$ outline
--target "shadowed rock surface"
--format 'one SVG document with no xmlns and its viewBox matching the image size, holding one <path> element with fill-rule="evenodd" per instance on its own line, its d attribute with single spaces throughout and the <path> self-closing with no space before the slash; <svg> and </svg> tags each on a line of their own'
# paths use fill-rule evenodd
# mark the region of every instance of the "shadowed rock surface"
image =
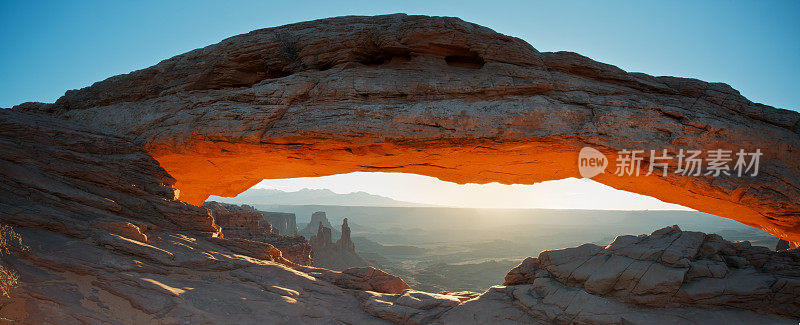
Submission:
<svg viewBox="0 0 800 325">
<path fill-rule="evenodd" d="M 25 324 L 136 323 L 257 323 L 306 322 L 323 319 L 329 322 L 360 323 L 381 323 L 385 322 L 363 312 L 360 302 L 351 291 L 361 288 L 386 292 L 398 292 L 398 280 L 378 271 L 347 271 L 343 273 L 325 270 L 325 281 L 291 268 L 295 266 L 270 244 L 246 239 L 219 238 L 220 231 L 208 209 L 175 200 L 175 190 L 169 186 L 174 180 L 141 148 L 124 139 L 55 119 L 0 109 L 0 190 L 0 223 L 12 225 L 21 236 L 28 250 L 12 247 L 15 253 L 2 260 L 20 275 L 20 287 L 12 292 L 11 298 L 0 300 L 0 316 Z"/>
<path fill-rule="evenodd" d="M 667 150 L 674 158 L 681 149 L 762 151 L 758 176 L 694 176 L 678 174 L 616 177 L 611 170 L 594 178 L 601 183 L 743 222 L 795 243 L 800 243 L 800 164 L 796 164 L 800 145 L 800 113 L 752 103 L 726 84 L 630 73 L 570 52 L 542 53 L 520 40 L 456 18 L 398 15 L 370 17 L 340 17 L 258 30 L 165 60 L 152 67 L 105 80 L 83 89 L 68 92 L 54 104 L 29 103 L 17 106 L 15 110 L 35 111 L 89 124 L 126 136 L 147 149 L 176 180 L 181 200 L 200 205 L 210 194 L 234 196 L 265 178 L 317 176 L 358 171 L 387 171 L 417 173 L 455 182 L 531 184 L 535 182 L 577 176 L 577 152 L 584 146 L 595 147 L 612 159 L 620 149 Z M 677 159 L 670 160 L 670 170 L 677 170 Z"/>
</svg>

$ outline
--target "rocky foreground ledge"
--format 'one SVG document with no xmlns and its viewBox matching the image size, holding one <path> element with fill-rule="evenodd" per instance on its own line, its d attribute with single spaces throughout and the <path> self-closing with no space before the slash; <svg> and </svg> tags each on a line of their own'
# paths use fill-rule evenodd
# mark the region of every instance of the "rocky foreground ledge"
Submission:
<svg viewBox="0 0 800 325">
<path fill-rule="evenodd" d="M 536 258 L 528 258 L 508 274 L 506 282 L 481 294 L 467 293 L 434 294 L 412 290 L 399 278 L 370 267 L 354 268 L 339 272 L 294 264 L 272 245 L 250 239 L 222 238 L 210 210 L 175 200 L 174 180 L 148 154 L 126 139 L 40 115 L 0 110 L 0 223 L 11 225 L 21 234 L 26 250 L 17 244 L 1 261 L 19 275 L 20 286 L 0 302 L 2 320 L 25 324 L 232 323 L 398 323 L 671 323 L 675 322 L 768 323 L 794 324 L 800 315 L 800 255 L 797 249 L 774 252 L 742 242 L 733 244 L 716 235 L 664 228 L 648 236 L 622 236 L 606 247 L 593 245 L 543 252 Z"/>
</svg>

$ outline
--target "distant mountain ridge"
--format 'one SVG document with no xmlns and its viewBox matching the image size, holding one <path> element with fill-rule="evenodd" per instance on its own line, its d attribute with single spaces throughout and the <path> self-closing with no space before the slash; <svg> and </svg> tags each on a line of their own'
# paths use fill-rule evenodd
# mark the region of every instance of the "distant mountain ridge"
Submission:
<svg viewBox="0 0 800 325">
<path fill-rule="evenodd" d="M 211 196 L 208 200 L 234 204 L 283 205 L 325 205 L 348 206 L 404 207 L 432 207 L 433 205 L 418 203 L 400 201 L 387 197 L 372 194 L 361 191 L 344 194 L 339 194 L 327 189 L 309 189 L 305 188 L 298 191 L 290 192 L 273 189 L 249 189 L 232 198 L 226 197 Z"/>
</svg>

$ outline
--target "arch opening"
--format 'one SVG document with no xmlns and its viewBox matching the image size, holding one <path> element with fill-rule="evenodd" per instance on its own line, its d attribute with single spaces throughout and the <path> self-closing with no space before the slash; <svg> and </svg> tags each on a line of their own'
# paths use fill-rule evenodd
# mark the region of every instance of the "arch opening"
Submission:
<svg viewBox="0 0 800 325">
<path fill-rule="evenodd" d="M 577 165 L 581 145 L 573 140 L 556 142 L 544 141 L 539 142 L 525 141 L 494 142 L 478 139 L 454 141 L 447 140 L 351 143 L 330 141 L 304 142 L 281 138 L 281 142 L 250 144 L 213 141 L 195 141 L 190 150 L 168 150 L 151 146 L 150 152 L 177 181 L 173 186 L 179 190 L 179 199 L 198 206 L 211 195 L 232 197 L 267 179 L 325 176 L 353 172 L 398 172 L 422 175 L 460 184 L 472 183 L 533 184 L 546 181 L 580 177 Z M 616 189 L 652 197 L 668 203 L 678 204 L 699 211 L 738 221 L 749 226 L 762 229 L 778 237 L 795 243 L 800 242 L 800 227 L 794 223 L 790 206 L 753 192 L 748 179 L 698 177 L 670 174 L 665 177 L 656 174 L 646 175 L 647 164 L 642 164 L 639 176 L 628 175 L 616 176 L 611 169 L 596 176 L 593 180 Z M 616 151 L 599 147 L 606 157 L 615 157 Z M 788 219 L 773 218 L 773 215 L 782 215 Z"/>
<path fill-rule="evenodd" d="M 232 198 L 212 196 L 207 201 L 250 206 L 264 213 L 266 219 L 291 215 L 294 232 L 279 226 L 281 235 L 299 233 L 311 242 L 313 259 L 316 266 L 339 270 L 349 267 L 374 266 L 400 276 L 418 291 L 480 291 L 502 280 L 509 270 L 528 256 L 536 256 L 539 252 L 591 243 L 605 247 L 617 236 L 627 234 L 648 234 L 657 229 L 677 225 L 683 230 L 720 234 L 729 241 L 748 240 L 754 245 L 775 248 L 777 239 L 766 232 L 740 223 L 633 193 L 617 190 L 590 180 L 572 178 L 529 185 L 475 184 L 455 184 L 420 175 L 382 172 L 359 172 L 329 176 L 266 180 Z M 353 251 L 349 253 L 335 244 L 342 242 L 352 243 Z M 320 226 L 326 227 L 328 232 L 320 236 Z M 328 244 L 320 244 L 320 237 L 326 237 Z M 347 223 L 348 236 L 340 226 Z"/>
</svg>

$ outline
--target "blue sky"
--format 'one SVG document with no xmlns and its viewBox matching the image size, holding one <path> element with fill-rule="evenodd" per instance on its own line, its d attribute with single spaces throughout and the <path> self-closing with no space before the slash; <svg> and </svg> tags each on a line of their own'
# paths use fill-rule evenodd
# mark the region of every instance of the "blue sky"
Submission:
<svg viewBox="0 0 800 325">
<path fill-rule="evenodd" d="M 255 29 L 320 18 L 352 14 L 369 15 L 401 12 L 416 14 L 455 16 L 492 28 L 498 32 L 522 38 L 541 51 L 569 50 L 632 71 L 644 72 L 649 74 L 682 76 L 729 83 L 751 100 L 778 107 L 796 110 L 800 109 L 800 87 L 797 81 L 800 71 L 800 1 L 545 1 L 374 1 L 191 1 L 38 1 L 0 1 L 0 107 L 8 107 L 26 101 L 54 101 L 68 89 L 80 88 L 111 76 L 150 66 L 166 58 Z"/>
<path fill-rule="evenodd" d="M 81 88 L 108 77 L 153 65 L 161 60 L 255 29 L 333 16 L 398 13 L 455 16 L 525 40 L 541 51 L 573 51 L 626 70 L 658 75 L 681 76 L 728 83 L 752 100 L 777 107 L 800 110 L 800 63 L 800 1 L 545 1 L 389 1 L 219 1 L 83 1 L 0 1 L 0 107 L 9 107 L 25 101 L 53 102 L 68 89 Z M 292 190 L 303 188 L 328 188 L 340 193 L 363 191 L 408 201 L 458 206 L 635 209 L 669 209 L 680 208 L 654 199 L 612 189 L 591 181 L 570 179 L 534 185 L 458 185 L 416 175 L 379 173 L 354 173 L 313 179 L 267 180 L 256 186 Z"/>
</svg>

